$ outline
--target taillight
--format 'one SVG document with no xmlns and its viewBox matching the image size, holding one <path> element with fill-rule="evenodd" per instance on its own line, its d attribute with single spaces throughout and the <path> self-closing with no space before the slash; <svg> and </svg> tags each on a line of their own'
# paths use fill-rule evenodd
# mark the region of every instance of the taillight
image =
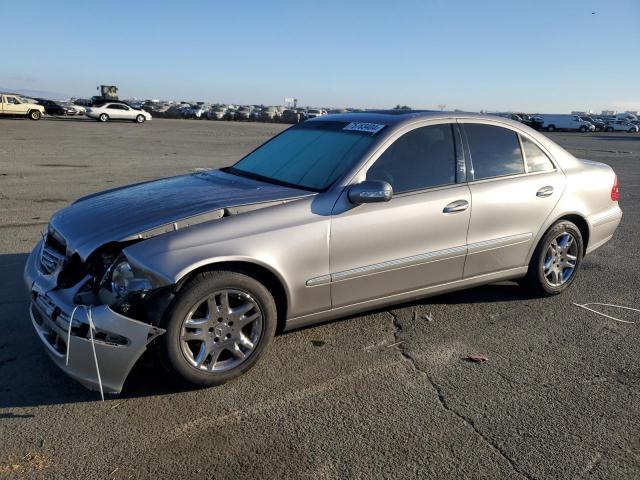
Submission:
<svg viewBox="0 0 640 480">
<path fill-rule="evenodd" d="M 617 176 L 615 176 L 614 179 L 614 183 L 611 192 L 611 200 L 614 201 L 618 201 L 619 199 L 619 189 Z"/>
</svg>

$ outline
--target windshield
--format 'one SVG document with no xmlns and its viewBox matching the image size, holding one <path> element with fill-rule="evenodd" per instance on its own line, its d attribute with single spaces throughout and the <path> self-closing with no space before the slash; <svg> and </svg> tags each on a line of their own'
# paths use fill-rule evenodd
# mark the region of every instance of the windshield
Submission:
<svg viewBox="0 0 640 480">
<path fill-rule="evenodd" d="M 346 172 L 362 155 L 373 142 L 376 133 L 344 129 L 350 123 L 328 121 L 304 123 L 291 128 L 280 134 L 258 148 L 227 170 L 228 172 L 314 191 L 321 191 L 326 189 Z"/>
</svg>

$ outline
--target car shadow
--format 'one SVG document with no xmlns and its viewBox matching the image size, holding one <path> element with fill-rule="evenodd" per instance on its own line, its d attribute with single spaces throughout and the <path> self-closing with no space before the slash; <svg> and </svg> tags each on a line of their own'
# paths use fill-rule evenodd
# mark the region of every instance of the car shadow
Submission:
<svg viewBox="0 0 640 480">
<path fill-rule="evenodd" d="M 89 391 L 60 371 L 48 357 L 44 348 L 32 327 L 28 312 L 29 297 L 22 275 L 28 254 L 0 254 L 0 318 L 3 334 L 0 338 L 0 408 L 6 409 L 100 401 L 100 393 Z M 122 394 L 115 396 L 107 395 L 106 399 L 123 399 L 172 394 L 194 390 L 199 388 L 182 384 L 168 376 L 161 367 L 154 353 L 149 348 L 134 366 L 125 383 Z M 409 303 L 400 304 L 368 312 L 372 313 L 431 304 L 463 304 L 494 302 L 511 302 L 529 298 L 524 290 L 513 284 L 504 282 L 499 284 L 478 287 L 473 289 L 436 296 Z M 0 418 L 17 418 L 23 416 L 24 412 L 5 411 Z M 363 314 L 358 314 L 335 321 L 354 320 L 362 318 Z M 289 335 L 293 331 L 281 334 Z"/>
</svg>

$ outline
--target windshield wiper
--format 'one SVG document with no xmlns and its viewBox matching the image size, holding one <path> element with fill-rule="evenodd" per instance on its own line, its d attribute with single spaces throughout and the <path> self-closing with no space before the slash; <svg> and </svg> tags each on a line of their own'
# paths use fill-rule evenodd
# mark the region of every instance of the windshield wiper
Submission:
<svg viewBox="0 0 640 480">
<path fill-rule="evenodd" d="M 321 190 L 317 189 L 280 180 L 235 168 L 233 167 L 225 167 L 220 169 L 222 171 L 230 174 L 264 182 L 264 183 L 268 183 L 287 187 L 299 189 L 316 192 L 321 192 Z"/>
</svg>

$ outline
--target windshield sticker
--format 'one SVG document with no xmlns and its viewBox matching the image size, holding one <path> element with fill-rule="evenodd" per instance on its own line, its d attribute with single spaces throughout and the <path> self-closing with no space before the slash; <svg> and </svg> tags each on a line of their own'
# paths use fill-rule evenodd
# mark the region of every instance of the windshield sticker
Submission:
<svg viewBox="0 0 640 480">
<path fill-rule="evenodd" d="M 361 122 L 351 122 L 342 129 L 348 131 L 355 131 L 374 134 L 378 132 L 383 129 L 387 125 L 381 124 Z"/>
</svg>

